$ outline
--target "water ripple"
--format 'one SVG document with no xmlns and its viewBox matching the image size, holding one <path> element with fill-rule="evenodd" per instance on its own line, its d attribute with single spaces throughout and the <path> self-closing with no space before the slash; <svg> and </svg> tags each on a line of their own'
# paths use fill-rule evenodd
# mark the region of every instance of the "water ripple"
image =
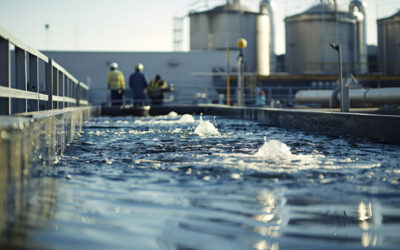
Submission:
<svg viewBox="0 0 400 250">
<path fill-rule="evenodd" d="M 180 116 L 173 113 L 167 116 L 138 118 L 132 117 L 100 117 L 86 122 L 81 137 L 67 148 L 64 155 L 56 166 L 35 173 L 36 178 L 57 181 L 51 192 L 41 192 L 32 204 L 30 212 L 24 217 L 16 234 L 27 234 L 34 242 L 33 246 L 45 246 L 50 249 L 79 247 L 86 248 L 129 248 L 133 246 L 142 249 L 270 249 L 310 248 L 325 249 L 374 247 L 392 249 L 400 248 L 398 233 L 400 229 L 400 197 L 399 193 L 400 173 L 399 146 L 372 143 L 361 139 L 321 136 L 262 126 L 253 122 L 212 117 Z M 45 218 L 38 223 L 30 218 L 41 218 L 42 206 L 55 207 L 47 210 Z"/>
</svg>

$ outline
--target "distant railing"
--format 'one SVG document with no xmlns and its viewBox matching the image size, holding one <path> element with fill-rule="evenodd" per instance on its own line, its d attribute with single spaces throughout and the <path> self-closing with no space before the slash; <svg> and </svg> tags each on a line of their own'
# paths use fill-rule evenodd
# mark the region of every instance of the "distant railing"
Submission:
<svg viewBox="0 0 400 250">
<path fill-rule="evenodd" d="M 211 85 L 207 86 L 203 86 L 196 81 L 183 85 L 174 84 L 174 91 L 165 94 L 164 103 L 165 105 L 174 104 L 227 104 L 227 90 L 226 86 L 217 86 Z M 296 86 L 260 86 L 250 85 L 247 81 L 244 90 L 244 102 L 246 106 L 254 106 L 289 107 L 295 105 L 295 95 L 297 91 L 307 89 L 312 89 L 312 87 Z M 91 89 L 92 95 L 96 96 L 97 101 L 99 101 L 98 105 L 112 106 L 109 90 L 105 88 L 94 88 L 96 89 Z M 230 85 L 230 103 L 233 107 L 237 105 L 237 88 L 236 84 Z M 133 104 L 132 94 L 130 89 L 127 89 L 123 92 L 122 105 L 129 105 Z M 151 100 L 147 95 L 145 100 L 135 100 L 147 104 L 151 104 Z"/>
<path fill-rule="evenodd" d="M 361 74 L 374 73 L 389 74 L 399 75 L 400 71 L 399 68 L 400 62 L 378 62 L 358 63 L 354 63 L 344 62 L 342 65 L 344 74 L 345 73 Z M 338 71 L 338 62 L 309 62 L 302 65 L 302 72 L 308 74 L 321 74 L 336 75 Z M 364 73 L 363 70 L 367 72 Z"/>
<path fill-rule="evenodd" d="M 79 81 L 67 71 L 53 60 L 40 52 L 26 45 L 11 35 L 6 31 L 0 27 L 0 115 L 10 115 L 18 113 L 57 109 L 61 109 L 66 107 L 83 106 L 89 105 L 88 98 L 88 93 L 89 87 L 84 83 Z"/>
</svg>

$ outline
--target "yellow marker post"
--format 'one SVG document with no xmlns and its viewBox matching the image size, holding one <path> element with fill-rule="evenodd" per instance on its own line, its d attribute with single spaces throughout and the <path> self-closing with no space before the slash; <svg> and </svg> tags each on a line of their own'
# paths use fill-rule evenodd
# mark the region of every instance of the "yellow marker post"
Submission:
<svg viewBox="0 0 400 250">
<path fill-rule="evenodd" d="M 229 71 L 230 55 L 230 50 L 231 49 L 227 48 L 227 105 L 230 106 L 230 78 Z"/>
<path fill-rule="evenodd" d="M 237 44 L 240 49 L 240 51 L 238 59 L 238 86 L 237 90 L 238 106 L 242 106 L 245 104 L 243 99 L 244 87 L 243 68 L 243 49 L 247 47 L 247 41 L 243 38 L 242 38 L 237 41 Z"/>
</svg>

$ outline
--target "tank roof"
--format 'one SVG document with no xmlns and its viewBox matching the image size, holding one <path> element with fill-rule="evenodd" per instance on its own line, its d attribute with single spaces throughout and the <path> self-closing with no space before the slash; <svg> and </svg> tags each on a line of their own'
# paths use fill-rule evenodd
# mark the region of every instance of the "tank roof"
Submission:
<svg viewBox="0 0 400 250">
<path fill-rule="evenodd" d="M 399 12 L 397 12 L 391 16 L 385 18 L 379 19 L 378 20 L 379 22 L 387 20 L 395 19 L 396 18 L 400 18 L 400 10 L 397 11 Z"/>
<path fill-rule="evenodd" d="M 242 5 L 243 6 L 241 6 L 237 4 L 224 4 L 226 5 L 221 5 L 208 10 L 202 11 L 193 11 L 188 15 L 203 14 L 210 14 L 227 13 L 234 12 L 236 13 L 240 11 L 245 13 L 252 14 L 259 14 L 259 13 L 252 10 Z"/>
<path fill-rule="evenodd" d="M 302 13 L 303 14 L 319 14 L 324 13 L 335 12 L 335 5 L 331 3 L 322 3 L 314 6 Z M 347 12 L 347 11 L 339 7 L 338 8 L 338 12 Z"/>
<path fill-rule="evenodd" d="M 315 5 L 304 12 L 290 16 L 285 18 L 285 20 L 295 20 L 299 17 L 301 17 L 304 15 L 316 16 L 321 15 L 334 15 L 336 14 L 335 5 L 332 3 L 322 3 Z M 349 11 L 338 6 L 337 11 L 338 16 L 341 18 L 346 18 L 350 17 L 351 18 L 352 16 Z"/>
</svg>

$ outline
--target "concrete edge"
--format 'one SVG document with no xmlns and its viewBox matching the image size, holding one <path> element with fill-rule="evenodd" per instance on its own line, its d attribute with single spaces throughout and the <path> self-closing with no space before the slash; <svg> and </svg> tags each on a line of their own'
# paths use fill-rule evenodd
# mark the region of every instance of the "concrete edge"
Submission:
<svg viewBox="0 0 400 250">
<path fill-rule="evenodd" d="M 22 212 L 29 200 L 37 190 L 44 178 L 30 178 L 33 176 L 41 176 L 46 168 L 52 166 L 57 158 L 65 149 L 68 143 L 72 141 L 82 129 L 83 121 L 91 117 L 99 115 L 99 107 L 79 107 L 60 110 L 45 111 L 20 114 L 16 116 L 0 116 L 0 233 L 3 231 L 7 223 L 11 221 Z"/>
</svg>

